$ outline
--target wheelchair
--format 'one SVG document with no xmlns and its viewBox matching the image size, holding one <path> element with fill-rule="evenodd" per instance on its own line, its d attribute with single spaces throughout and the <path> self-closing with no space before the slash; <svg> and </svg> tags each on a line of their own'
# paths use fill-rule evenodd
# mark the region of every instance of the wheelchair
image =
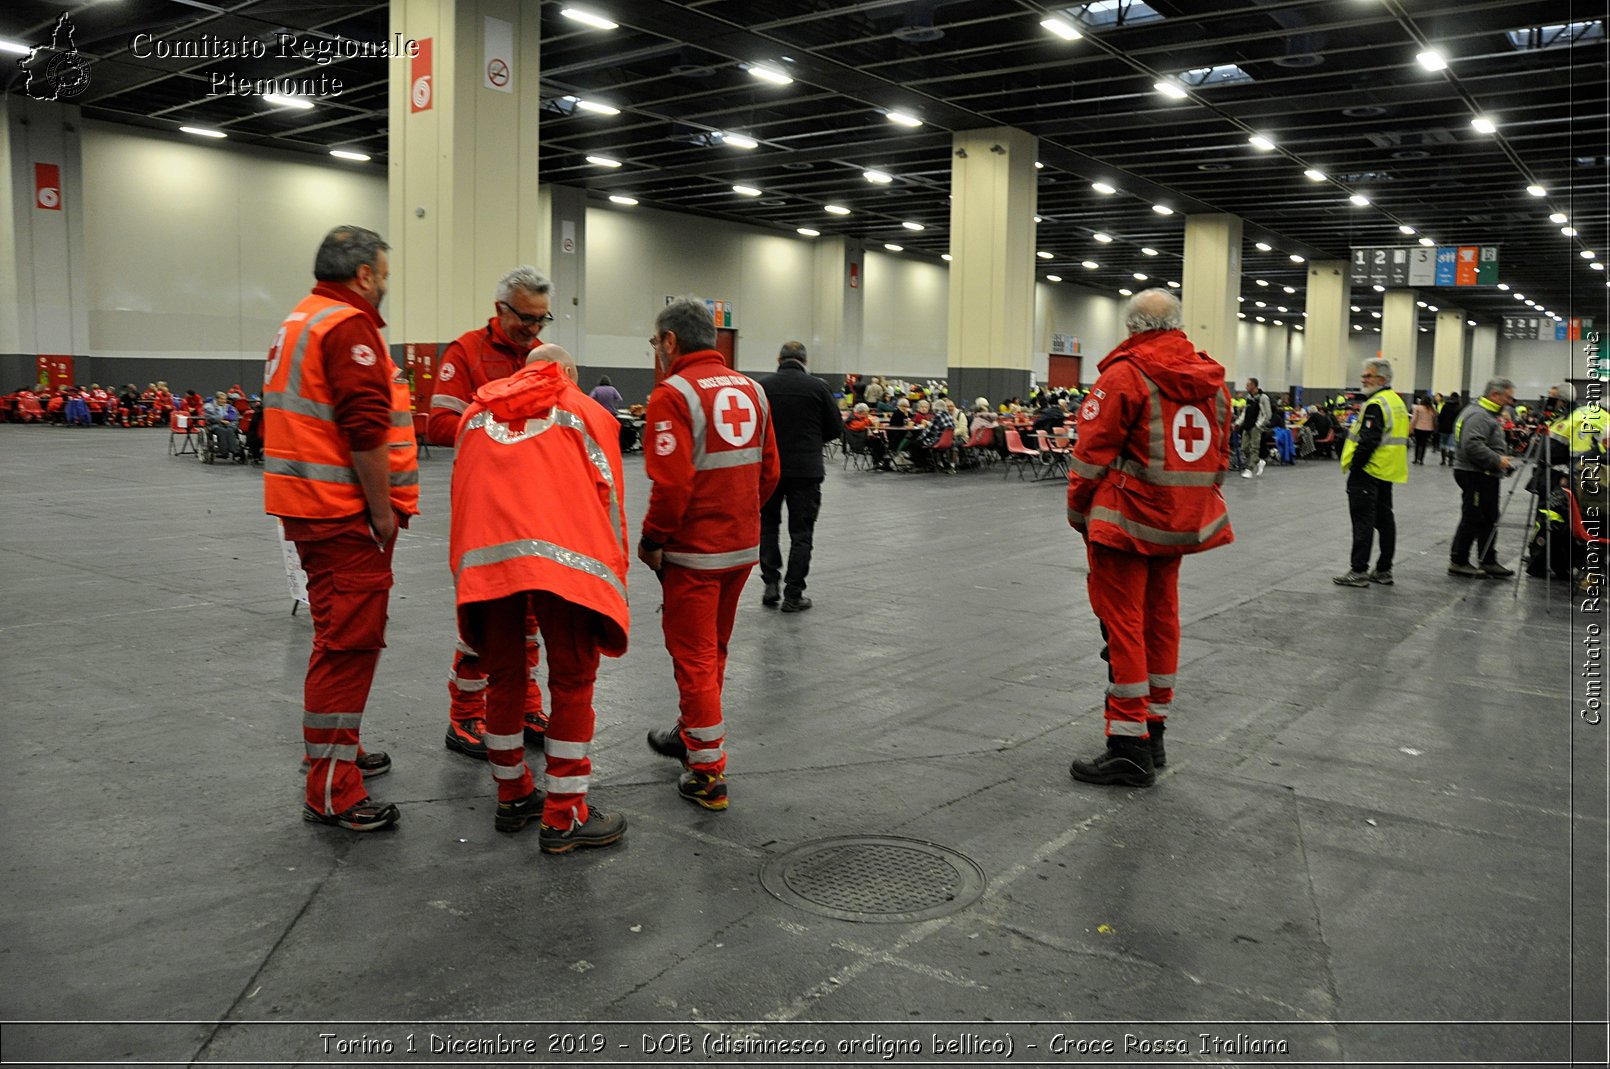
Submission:
<svg viewBox="0 0 1610 1069">
<path fill-rule="evenodd" d="M 198 450 L 201 462 L 205 464 L 213 464 L 221 457 L 239 464 L 245 464 L 249 461 L 245 437 L 238 428 L 234 428 L 234 445 L 232 450 L 225 450 L 219 428 L 209 420 L 199 434 Z"/>
</svg>

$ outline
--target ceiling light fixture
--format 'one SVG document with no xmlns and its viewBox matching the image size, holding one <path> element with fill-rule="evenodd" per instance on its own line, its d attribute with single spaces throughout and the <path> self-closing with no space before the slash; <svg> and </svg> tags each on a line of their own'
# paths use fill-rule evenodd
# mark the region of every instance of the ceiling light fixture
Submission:
<svg viewBox="0 0 1610 1069">
<path fill-rule="evenodd" d="M 1381 293 L 1385 292 L 1385 286 L 1380 284 L 1373 284 L 1372 289 L 1374 292 Z"/>
<path fill-rule="evenodd" d="M 806 237 L 815 237 L 820 236 L 820 231 L 807 227 L 796 228 L 796 233 Z"/>
<path fill-rule="evenodd" d="M 1274 141 L 1265 135 L 1259 134 L 1253 134 L 1248 139 L 1248 143 L 1254 147 L 1262 151 L 1273 151 L 1276 146 Z"/>
<path fill-rule="evenodd" d="M 824 210 L 831 214 L 845 216 L 851 214 L 851 209 L 835 204 L 829 204 L 824 206 Z"/>
<path fill-rule="evenodd" d="M 1256 308 L 1267 308 L 1267 303 L 1262 301 L 1255 301 L 1254 303 Z"/>
<path fill-rule="evenodd" d="M 1066 41 L 1072 41 L 1082 39 L 1082 33 L 1070 23 L 1062 19 L 1053 17 L 1045 19 L 1040 23 L 1041 27 L 1053 34 Z"/>
<path fill-rule="evenodd" d="M 1433 238 L 1426 236 L 1419 237 L 1419 245 L 1430 247 L 1434 247 L 1436 243 Z"/>
<path fill-rule="evenodd" d="M 1145 255 L 1150 257 L 1159 255 L 1158 250 L 1148 247 L 1142 247 L 1140 251 Z"/>
<path fill-rule="evenodd" d="M 747 136 L 735 133 L 726 132 L 719 135 L 724 144 L 743 149 L 755 149 L 758 145 L 758 141 Z"/>
<path fill-rule="evenodd" d="M 618 115 L 621 110 L 613 106 L 600 102 L 583 99 L 578 99 L 575 106 L 581 110 L 608 116 Z"/>
<path fill-rule="evenodd" d="M 1417 232 L 1414 227 L 1406 225 L 1399 225 L 1398 229 L 1401 234 L 1408 236 L 1414 236 Z"/>
<path fill-rule="evenodd" d="M 752 64 L 749 68 L 749 73 L 753 76 L 776 85 L 787 85 L 792 83 L 793 79 L 781 70 L 775 67 L 765 64 Z"/>
<path fill-rule="evenodd" d="M 1282 291 L 1289 295 L 1293 295 L 1297 292 L 1295 288 L 1290 286 L 1284 286 Z"/>
<path fill-rule="evenodd" d="M 863 177 L 869 182 L 875 184 L 890 184 L 893 180 L 893 176 L 885 172 L 873 169 L 863 171 Z"/>
<path fill-rule="evenodd" d="M 1581 250 L 1579 254 L 1581 258 L 1591 260 L 1596 257 L 1596 252 L 1592 250 Z"/>
<path fill-rule="evenodd" d="M 762 190 L 758 188 L 741 184 L 731 186 L 732 192 L 745 196 L 752 197 L 756 197 L 762 195 Z"/>
<path fill-rule="evenodd" d="M 1267 287 L 1271 284 L 1267 280 L 1261 279 L 1256 279 L 1255 282 L 1259 287 Z"/>
<path fill-rule="evenodd" d="M 953 258 L 951 254 L 945 253 L 940 255 L 941 260 L 945 262 L 952 262 Z"/>
<path fill-rule="evenodd" d="M 1262 252 L 1272 252 L 1272 246 L 1265 242 L 1260 242 L 1255 243 L 1255 248 Z"/>
<path fill-rule="evenodd" d="M 277 94 L 266 94 L 262 98 L 265 102 L 277 107 L 289 107 L 301 110 L 310 110 L 315 106 L 312 102 L 299 97 L 294 97 Z"/>
<path fill-rule="evenodd" d="M 1568 222 L 1568 216 L 1564 213 L 1558 212 L 1550 213 L 1549 221 L 1556 224 L 1563 224 Z"/>
<path fill-rule="evenodd" d="M 329 152 L 332 157 L 355 162 L 369 162 L 372 158 L 366 154 L 349 150 L 334 149 Z"/>
<path fill-rule="evenodd" d="M 1491 117 L 1485 115 L 1481 115 L 1473 118 L 1471 122 L 1472 127 L 1479 133 L 1486 134 L 1496 134 L 1497 126 L 1495 122 Z"/>
<path fill-rule="evenodd" d="M 1354 313 L 1358 313 L 1362 312 L 1362 307 L 1355 305 L 1350 305 L 1350 311 Z"/>
<path fill-rule="evenodd" d="M 1289 258 L 1291 262 L 1300 264 L 1305 262 L 1305 258 L 1303 256 L 1293 253 L 1295 254 L 1290 254 Z"/>
<path fill-rule="evenodd" d="M 1181 284 L 1177 281 L 1173 280 L 1169 280 L 1166 284 L 1169 288 L 1173 288 L 1176 289 L 1181 288 Z"/>
<path fill-rule="evenodd" d="M 1063 281 L 1062 277 L 1057 275 L 1045 275 L 1047 281 L 1055 283 L 1059 283 Z"/>
<path fill-rule="evenodd" d="M 227 137 L 227 134 L 221 131 L 204 128 L 189 126 L 181 126 L 180 131 L 196 136 L 217 139 L 223 139 Z"/>
<path fill-rule="evenodd" d="M 1507 292 L 1512 288 L 1506 283 L 1497 283 L 1497 289 Z"/>
<path fill-rule="evenodd" d="M 1154 89 L 1161 94 L 1173 99 L 1186 99 L 1188 94 L 1184 87 L 1171 80 L 1164 79 L 1154 83 Z"/>
<path fill-rule="evenodd" d="M 636 206 L 639 202 L 634 198 L 622 195 L 610 195 L 608 199 L 612 203 L 624 206 Z"/>
<path fill-rule="evenodd" d="M 1599 271 L 1605 271 L 1605 265 L 1601 262 L 1597 261 L 1593 261 L 1589 265 L 1591 269 Z"/>
<path fill-rule="evenodd" d="M 890 243 L 885 243 L 883 247 L 888 251 L 896 253 L 904 251 L 901 245 Z"/>
<path fill-rule="evenodd" d="M 602 156 L 588 155 L 585 158 L 588 163 L 598 166 L 609 168 L 618 168 L 622 166 L 622 162 L 611 158 Z"/>
<path fill-rule="evenodd" d="M 1561 228 L 1561 232 L 1564 236 L 1571 237 L 1577 236 L 1579 232 L 1576 228 L 1568 225 Z"/>
<path fill-rule="evenodd" d="M 597 29 L 606 30 L 612 30 L 618 28 L 618 24 L 600 15 L 581 9 L 567 7 L 560 10 L 563 16 Z"/>
<path fill-rule="evenodd" d="M 1112 195 L 1117 192 L 1117 188 L 1103 181 L 1092 182 L 1092 189 L 1104 195 Z"/>
<path fill-rule="evenodd" d="M 1149 277 L 1147 274 L 1139 272 L 1133 272 L 1132 277 L 1138 281 L 1148 281 Z"/>
<path fill-rule="evenodd" d="M 1086 260 L 1080 265 L 1087 269 L 1094 270 L 1098 269 L 1100 265 L 1096 262 L 1091 260 Z"/>
<path fill-rule="evenodd" d="M 1109 243 L 1113 241 L 1113 238 L 1107 234 L 1098 232 L 1093 234 L 1092 236 L 1095 241 L 1102 243 Z"/>
<path fill-rule="evenodd" d="M 1546 196 L 1547 192 L 1546 188 L 1539 184 L 1533 183 L 1526 186 L 1526 192 L 1531 196 L 1540 198 Z"/>
<path fill-rule="evenodd" d="M 892 122 L 910 128 L 915 128 L 923 125 L 923 120 L 907 112 L 896 110 L 886 111 L 886 118 Z"/>
<path fill-rule="evenodd" d="M 1128 297 L 1133 295 L 1133 291 L 1128 288 L 1120 288 L 1118 291 L 1120 295 Z"/>
<path fill-rule="evenodd" d="M 1429 49 L 1419 53 L 1416 58 L 1420 65 L 1428 71 L 1438 71 L 1446 69 L 1448 65 L 1446 58 L 1441 52 L 1435 49 Z"/>
<path fill-rule="evenodd" d="M 1048 251 L 1040 250 L 1042 251 L 1037 251 L 1036 256 L 1039 258 L 1048 260 L 1054 258 L 1054 254 Z"/>
<path fill-rule="evenodd" d="M 1321 182 L 1327 180 L 1327 175 L 1318 169 L 1312 168 L 1307 168 L 1303 173 L 1310 181 Z"/>
<path fill-rule="evenodd" d="M 914 221 L 903 221 L 901 225 L 905 229 L 913 231 L 922 231 L 926 229 L 925 225 Z"/>
<path fill-rule="evenodd" d="M 1156 213 L 1165 216 L 1169 216 L 1175 214 L 1175 210 L 1166 205 L 1160 204 L 1152 204 L 1152 210 Z"/>
<path fill-rule="evenodd" d="M 1352 204 L 1358 207 L 1370 206 L 1370 199 L 1366 196 L 1360 193 L 1353 193 L 1349 199 Z"/>
<path fill-rule="evenodd" d="M 0 52 L 4 52 L 26 56 L 32 55 L 33 50 L 32 46 L 8 40 L 0 40 Z"/>
</svg>

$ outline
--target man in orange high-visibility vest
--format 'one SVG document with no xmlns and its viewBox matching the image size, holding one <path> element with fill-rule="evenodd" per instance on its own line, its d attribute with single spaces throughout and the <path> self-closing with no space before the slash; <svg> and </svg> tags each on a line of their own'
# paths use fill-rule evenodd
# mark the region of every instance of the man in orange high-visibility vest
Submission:
<svg viewBox="0 0 1610 1069">
<path fill-rule="evenodd" d="M 339 226 L 326 235 L 314 261 L 315 286 L 285 320 L 268 355 L 263 398 L 265 512 L 280 517 L 305 569 L 314 636 L 305 683 L 303 733 L 309 762 L 303 819 L 362 832 L 396 824 L 397 806 L 370 802 L 364 780 L 390 770 L 388 755 L 362 749 L 358 732 L 384 637 L 396 533 L 418 509 L 418 474 L 409 389 L 378 330 L 385 324 L 378 313 L 389 273 L 388 247 L 377 233 L 355 226 Z"/>
</svg>

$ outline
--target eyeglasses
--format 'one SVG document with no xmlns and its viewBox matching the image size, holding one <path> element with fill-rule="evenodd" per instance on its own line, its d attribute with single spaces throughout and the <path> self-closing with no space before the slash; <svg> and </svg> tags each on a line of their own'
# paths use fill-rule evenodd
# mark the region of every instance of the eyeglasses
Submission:
<svg viewBox="0 0 1610 1069">
<path fill-rule="evenodd" d="M 506 302 L 498 301 L 497 305 L 507 311 L 519 320 L 522 325 L 528 328 L 537 328 L 553 321 L 555 317 L 550 311 L 539 316 L 520 313 Z"/>
</svg>

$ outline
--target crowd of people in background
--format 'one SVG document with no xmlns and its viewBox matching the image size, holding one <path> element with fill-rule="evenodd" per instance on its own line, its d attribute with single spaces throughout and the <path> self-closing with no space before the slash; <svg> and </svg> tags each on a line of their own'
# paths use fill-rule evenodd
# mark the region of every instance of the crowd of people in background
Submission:
<svg viewBox="0 0 1610 1069">
<path fill-rule="evenodd" d="M 142 390 L 134 383 L 108 388 L 96 382 L 89 385 L 25 385 L 0 398 L 0 422 L 52 424 L 67 426 L 166 427 L 174 413 L 201 418 L 210 401 L 193 388 L 177 395 L 164 381 L 150 383 Z M 237 418 L 257 406 L 260 399 L 247 395 L 238 384 L 214 394 L 234 410 Z"/>
</svg>

